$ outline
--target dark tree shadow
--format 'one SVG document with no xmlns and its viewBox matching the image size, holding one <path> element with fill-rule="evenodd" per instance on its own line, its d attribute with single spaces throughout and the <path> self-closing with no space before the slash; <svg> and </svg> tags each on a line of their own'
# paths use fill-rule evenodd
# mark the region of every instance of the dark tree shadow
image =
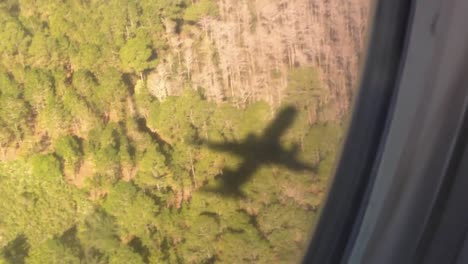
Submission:
<svg viewBox="0 0 468 264">
<path fill-rule="evenodd" d="M 25 263 L 25 259 L 28 254 L 30 246 L 25 235 L 20 235 L 6 245 L 3 250 L 4 257 L 7 261 L 9 263 L 16 263 L 20 264 Z"/>
<path fill-rule="evenodd" d="M 210 148 L 217 151 L 230 152 L 240 157 L 244 160 L 237 169 L 224 168 L 222 174 L 219 178 L 218 185 L 214 187 L 211 186 L 203 188 L 202 191 L 216 192 L 228 196 L 245 196 L 240 188 L 251 179 L 259 168 L 264 165 L 280 165 L 294 171 L 314 171 L 315 167 L 298 160 L 299 145 L 295 144 L 291 149 L 285 149 L 280 142 L 280 138 L 292 125 L 297 114 L 297 110 L 293 107 L 289 106 L 280 111 L 267 127 L 264 131 L 262 135 L 258 137 L 253 134 L 249 134 L 242 142 L 219 142 L 203 141 L 204 144 Z"/>
</svg>

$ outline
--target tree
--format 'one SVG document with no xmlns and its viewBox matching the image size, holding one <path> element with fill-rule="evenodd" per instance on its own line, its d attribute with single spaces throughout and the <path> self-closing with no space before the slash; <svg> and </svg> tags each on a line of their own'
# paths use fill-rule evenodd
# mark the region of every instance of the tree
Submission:
<svg viewBox="0 0 468 264">
<path fill-rule="evenodd" d="M 120 53 L 120 58 L 122 67 L 128 71 L 134 71 L 141 74 L 144 71 L 155 66 L 156 62 L 155 60 L 150 60 L 153 54 L 150 41 L 147 37 L 142 34 L 137 34 L 137 36 L 133 38 L 128 40 L 125 45 L 121 48 Z"/>
<path fill-rule="evenodd" d="M 162 195 L 164 189 L 173 187 L 175 183 L 172 178 L 173 178 L 172 173 L 166 165 L 166 160 L 165 156 L 161 153 L 160 148 L 153 143 L 145 149 L 143 153 L 140 153 L 137 157 L 137 166 L 138 172 L 134 181 L 136 185 L 146 191 L 148 191 L 154 195 L 158 196 Z"/>
<path fill-rule="evenodd" d="M 2 96 L 6 96 L 17 99 L 20 96 L 21 92 L 19 86 L 15 80 L 5 72 L 0 72 L 0 95 Z"/>
<path fill-rule="evenodd" d="M 125 99 L 128 95 L 128 89 L 123 81 L 122 77 L 122 73 L 115 68 L 111 67 L 108 67 L 98 73 L 97 76 L 99 82 L 99 86 L 92 91 L 92 95 L 89 96 L 88 99 L 93 102 L 97 109 L 109 117 L 114 117 L 113 121 L 117 121 L 119 119 L 123 119 L 123 113 L 125 105 Z"/>
<path fill-rule="evenodd" d="M 48 96 L 50 97 L 46 98 L 45 104 L 38 112 L 36 118 L 36 131 L 41 131 L 41 133 L 49 138 L 53 139 L 59 136 L 59 135 L 68 131 L 69 125 L 71 120 L 71 116 L 66 112 L 62 103 L 58 98 L 53 96 Z"/>
<path fill-rule="evenodd" d="M 97 45 L 93 45 L 89 44 L 87 45 L 82 45 L 79 50 L 78 54 L 74 57 L 73 62 L 74 60 L 74 66 L 78 69 L 96 69 L 96 67 L 102 56 L 100 49 Z"/>
<path fill-rule="evenodd" d="M 0 229 L 3 239 L 10 241 L 20 234 L 25 234 L 31 247 L 35 247 L 52 238 L 58 236 L 75 224 L 84 216 L 88 214 L 90 208 L 89 203 L 81 192 L 65 184 L 62 178 L 59 161 L 52 155 L 44 155 L 36 154 L 28 160 L 0 163 L 1 191 L 3 195 L 0 198 L 0 211 L 2 211 L 2 225 Z"/>
<path fill-rule="evenodd" d="M 84 97 L 90 99 L 92 98 L 93 94 L 97 89 L 98 84 L 95 77 L 92 72 L 89 71 L 89 70 L 81 69 L 74 72 L 72 82 L 74 90 L 79 94 Z"/>
<path fill-rule="evenodd" d="M 317 164 L 329 156 L 335 157 L 337 154 L 337 149 L 339 145 L 341 139 L 342 129 L 339 125 L 335 124 L 318 124 L 311 127 L 304 139 L 304 150 L 301 154 L 301 158 L 304 160 L 314 161 Z"/>
<path fill-rule="evenodd" d="M 51 55 L 49 49 L 49 41 L 47 37 L 44 33 L 40 32 L 37 32 L 33 37 L 28 52 L 31 57 L 32 64 L 35 65 L 45 65 L 49 60 L 50 62 L 50 57 Z"/>
<path fill-rule="evenodd" d="M 48 99 L 54 96 L 54 80 L 52 76 L 49 71 L 41 69 L 36 68 L 26 71 L 23 95 L 25 99 L 33 108 L 37 112 L 41 111 L 47 104 Z"/>
<path fill-rule="evenodd" d="M 310 23 L 296 24 L 304 12 L 295 4 L 281 7 L 274 5 L 260 11 L 250 1 L 185 0 L 99 1 L 81 0 L 0 0 L 0 262 L 25 263 L 258 263 L 296 262 L 307 242 L 304 237 L 316 216 L 314 210 L 322 204 L 325 183 L 333 167 L 341 127 L 335 123 L 316 124 L 315 115 L 323 116 L 325 106 L 335 98 L 319 87 L 317 69 L 307 66 L 316 56 L 310 56 L 310 40 L 302 40 L 299 33 L 310 31 Z M 264 165 L 242 184 L 242 197 L 227 197 L 212 188 L 245 159 L 255 160 L 255 155 L 222 154 L 204 146 L 206 141 L 235 143 L 253 135 L 261 136 L 283 99 L 286 104 L 294 104 L 300 111 L 295 122 L 279 144 L 294 153 L 296 141 L 301 143 L 300 159 L 316 162 L 318 175 L 294 174 L 275 164 Z M 148 89 L 146 77 L 157 65 L 164 69 L 164 79 L 177 87 L 161 97 L 154 97 Z M 275 21 L 258 20 L 278 13 Z M 268 40 L 260 45 L 255 41 L 263 38 Z M 260 30 L 260 21 L 269 30 Z M 151 74 L 156 83 L 160 74 Z"/>
<path fill-rule="evenodd" d="M 125 182 L 118 182 L 110 191 L 103 205 L 103 207 L 107 213 L 115 217 L 119 230 L 119 234 L 122 238 L 135 236 L 140 237 L 143 241 L 148 240 L 154 227 L 155 214 L 158 212 L 158 208 L 150 198 L 137 190 L 137 189 L 133 184 Z"/>
<path fill-rule="evenodd" d="M 120 144 L 120 136 L 122 132 L 118 124 L 114 123 L 109 123 L 104 127 L 96 128 L 90 131 L 88 135 L 88 140 L 85 147 L 85 153 L 90 154 L 93 160 L 97 170 L 101 173 L 108 175 L 115 179 L 119 176 L 118 173 L 120 162 L 119 156 Z"/>
<path fill-rule="evenodd" d="M 302 253 L 308 242 L 308 234 L 310 234 L 310 229 L 313 225 L 312 220 L 316 219 L 316 214 L 312 214 L 306 210 L 297 207 L 294 203 L 279 204 L 275 203 L 263 208 L 256 219 L 260 230 L 270 243 L 276 250 L 279 262 L 286 263 L 297 262 L 302 254 Z"/>
<path fill-rule="evenodd" d="M 62 98 L 63 105 L 66 111 L 69 112 L 72 120 L 72 126 L 74 133 L 83 137 L 88 134 L 91 129 L 98 127 L 102 125 L 102 120 L 99 114 L 96 109 L 93 109 L 91 104 L 77 93 L 74 89 L 65 89 L 65 92 Z"/>
<path fill-rule="evenodd" d="M 186 9 L 183 17 L 185 21 L 192 23 L 198 22 L 202 17 L 207 16 L 212 16 L 214 17 L 218 15 L 218 8 L 216 4 L 213 0 L 201 0 L 197 2 L 196 2 L 191 5 Z"/>
<path fill-rule="evenodd" d="M 115 250 L 120 247 L 120 242 L 117 231 L 118 226 L 117 226 L 114 218 L 106 213 L 102 210 L 96 210 L 91 214 L 82 222 L 77 226 L 77 236 L 84 251 L 84 258 L 87 259 L 93 258 L 101 254 L 106 254 Z"/>
<path fill-rule="evenodd" d="M 54 184 L 61 183 L 62 181 L 62 175 L 60 162 L 55 156 L 51 155 L 42 155 L 38 154 L 30 157 L 30 163 L 32 167 L 32 173 L 37 177 L 42 179 L 43 181 Z"/>
<path fill-rule="evenodd" d="M 4 264 L 15 263 L 24 263 L 24 260 L 26 256 L 27 256 L 30 249 L 30 246 L 27 240 L 27 239 L 28 238 L 23 235 L 18 235 L 18 236 L 4 246 L 0 252 L 0 263 Z M 3 245 L 5 243 L 2 243 L 2 247 Z"/>
<path fill-rule="evenodd" d="M 68 136 L 63 136 L 56 139 L 54 143 L 55 153 L 62 159 L 64 172 L 65 175 L 70 174 L 74 176 L 83 157 L 83 150 L 82 152 L 80 141 L 75 137 L 67 135 Z"/>
<path fill-rule="evenodd" d="M 72 250 L 64 246 L 60 241 L 54 240 L 48 240 L 40 245 L 31 249 L 27 258 L 26 259 L 26 264 L 44 264 L 42 263 L 59 264 L 63 263 L 72 264 L 77 264 L 81 263 L 79 257 L 75 255 Z"/>
<path fill-rule="evenodd" d="M 120 247 L 114 252 L 109 256 L 109 264 L 125 264 L 129 263 L 140 264 L 144 264 L 142 257 L 138 254 L 132 251 L 130 248 L 126 247 Z"/>
<path fill-rule="evenodd" d="M 315 112 L 319 107 L 322 99 L 326 98 L 326 90 L 322 89 L 319 79 L 318 72 L 314 67 L 298 67 L 289 71 L 288 76 L 288 89 L 287 89 L 285 102 L 291 104 L 295 105 L 300 109 L 304 109 L 308 116 L 309 125 L 316 121 L 314 119 Z"/>
<path fill-rule="evenodd" d="M 8 134 L 11 133 L 14 138 L 17 142 L 21 142 L 25 137 L 31 133 L 31 120 L 32 112 L 27 103 L 20 99 L 8 96 L 0 96 L 0 105 L 3 107 L 0 107 L 0 119 L 4 125 L 4 132 L 9 131 Z"/>
<path fill-rule="evenodd" d="M 19 22 L 0 10 L 0 23 L 1 27 L 0 32 L 0 39 L 3 39 L 0 43 L 0 54 L 5 53 L 11 55 L 16 55 L 21 48 L 25 44 L 30 40 L 25 36 L 27 36 L 26 32 L 23 27 Z"/>
</svg>

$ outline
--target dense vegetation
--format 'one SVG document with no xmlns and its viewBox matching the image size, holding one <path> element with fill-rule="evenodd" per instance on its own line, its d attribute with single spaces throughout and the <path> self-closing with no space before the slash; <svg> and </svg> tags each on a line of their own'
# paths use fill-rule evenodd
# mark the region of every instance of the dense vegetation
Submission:
<svg viewBox="0 0 468 264">
<path fill-rule="evenodd" d="M 243 140 L 252 134 L 260 136 L 278 110 L 263 102 L 251 102 L 242 108 L 229 104 L 229 97 L 222 103 L 207 101 L 202 87 L 185 87 L 183 94 L 159 101 L 150 94 L 146 86 L 146 77 L 169 52 L 163 21 L 170 20 L 177 24 L 181 32 L 187 27 L 192 27 L 205 16 L 217 16 L 216 4 L 213 0 L 187 1 L 162 0 L 140 1 L 116 0 L 7 0 L 0 3 L 0 263 L 291 263 L 300 259 L 323 198 L 325 186 L 333 164 L 341 129 L 339 124 L 313 122 L 310 105 L 316 103 L 318 80 L 313 68 L 303 67 L 290 70 L 290 86 L 284 103 L 295 105 L 300 111 L 293 124 L 281 140 L 282 146 L 288 150 L 300 145 L 299 158 L 316 166 L 316 172 L 293 172 L 276 164 L 261 167 L 242 188 L 245 197 L 228 197 L 219 193 L 203 191 L 204 186 L 215 184 L 226 168 L 236 168 L 240 161 L 236 156 L 215 151 L 205 146 L 204 139 L 218 142 Z"/>
</svg>

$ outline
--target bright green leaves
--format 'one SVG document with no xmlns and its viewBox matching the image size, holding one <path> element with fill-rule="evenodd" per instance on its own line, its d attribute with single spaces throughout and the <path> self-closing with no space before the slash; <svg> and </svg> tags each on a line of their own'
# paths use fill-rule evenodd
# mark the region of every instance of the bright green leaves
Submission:
<svg viewBox="0 0 468 264">
<path fill-rule="evenodd" d="M 128 95 L 128 89 L 125 85 L 122 78 L 122 73 L 115 68 L 108 68 L 97 75 L 99 83 L 99 87 L 93 91 L 93 95 L 92 99 L 95 101 L 95 105 L 100 109 L 102 109 L 108 112 L 116 111 L 116 115 L 120 117 L 123 105 L 124 100 Z"/>
<path fill-rule="evenodd" d="M 221 262 L 240 263 L 274 263 L 275 259 L 267 242 L 260 237 L 257 230 L 252 226 L 248 226 L 242 230 L 235 230 L 227 232 L 221 236 L 216 246 L 217 250 L 217 257 Z"/>
<path fill-rule="evenodd" d="M 300 155 L 302 155 L 304 160 L 309 160 L 314 162 L 317 164 L 329 156 L 334 158 L 337 154 L 337 146 L 340 142 L 341 138 L 342 129 L 339 125 L 335 124 L 317 124 L 311 128 L 307 134 L 304 139 L 304 152 Z"/>
<path fill-rule="evenodd" d="M 312 67 L 298 67 L 300 68 L 295 68 L 290 71 L 288 77 L 288 94 L 289 98 L 288 99 L 296 103 L 301 102 L 305 104 L 304 99 L 311 99 L 315 97 L 319 97 L 323 91 L 322 91 L 319 78 L 318 73 L 316 69 Z"/>
<path fill-rule="evenodd" d="M 30 127 L 31 111 L 28 105 L 21 97 L 21 90 L 18 83 L 10 76 L 6 73 L 0 72 L 0 139 L 0 146 L 6 146 L 10 144 L 15 140 L 20 141 L 24 136 L 26 134 L 30 132 Z"/>
<path fill-rule="evenodd" d="M 85 70 L 77 70 L 73 75 L 73 87 L 77 93 L 86 98 L 91 98 L 95 90 L 97 90 L 98 83 L 97 83 L 96 79 L 93 74 L 89 71 Z"/>
<path fill-rule="evenodd" d="M 7 18 L 9 16 L 0 11 L 0 27 L 0 39 L 3 41 L 0 41 L 0 54 L 5 53 L 5 54 L 16 55 L 20 50 L 24 48 L 25 44 L 30 40 L 25 36 L 27 36 L 26 32 L 22 25 L 19 22 L 12 18 Z"/>
<path fill-rule="evenodd" d="M 54 240 L 49 240 L 36 247 L 32 248 L 29 253 L 26 259 L 26 264 L 45 264 L 43 263 L 58 264 L 64 263 L 71 264 L 77 264 L 81 263 L 79 257 L 72 252 L 72 250 L 64 246 L 60 241 Z"/>
<path fill-rule="evenodd" d="M 150 41 L 144 34 L 140 34 L 135 37 L 128 40 L 125 45 L 121 48 L 120 53 L 120 58 L 122 67 L 128 71 L 132 71 L 140 73 L 146 70 L 155 66 L 156 62 L 155 60 L 151 60 L 153 53 Z"/>
<path fill-rule="evenodd" d="M 26 72 L 25 79 L 23 96 L 31 105 L 36 111 L 39 111 L 45 107 L 49 98 L 54 96 L 54 79 L 48 71 L 40 69 L 33 69 Z"/>
<path fill-rule="evenodd" d="M 34 176 L 40 178 L 45 182 L 55 184 L 59 184 L 62 180 L 62 176 L 60 168 L 60 162 L 55 156 L 51 155 L 36 155 L 32 157 L 29 161 L 32 167 L 32 172 Z"/>
<path fill-rule="evenodd" d="M 97 62 L 100 62 L 101 56 L 101 52 L 99 46 L 95 45 L 88 44 L 80 47 L 80 49 L 78 53 L 74 58 L 74 65 L 76 65 L 76 68 L 81 69 L 95 69 L 97 65 L 98 66 Z"/>
<path fill-rule="evenodd" d="M 28 105 L 24 100 L 20 99 L 13 98 L 9 96 L 0 96 L 0 122 L 2 123 L 3 131 L 5 132 L 9 131 L 8 133 L 17 141 L 21 141 L 25 136 L 31 132 L 31 121 L 30 123 L 32 113 Z M 12 143 L 12 140 L 7 140 L 6 143 Z M 6 137 L 2 139 L 9 138 Z"/>
<path fill-rule="evenodd" d="M 172 179 L 172 173 L 166 165 L 166 160 L 165 156 L 161 154 L 160 149 L 154 145 L 149 145 L 143 153 L 140 154 L 137 159 L 137 164 L 138 172 L 134 181 L 141 188 L 147 191 L 154 193 L 154 195 L 158 195 L 159 192 L 167 188 L 174 188 L 176 184 Z"/>
<path fill-rule="evenodd" d="M 185 12 L 183 17 L 187 22 L 194 23 L 198 21 L 204 17 L 205 16 L 210 16 L 214 17 L 218 15 L 218 8 L 214 0 L 201 0 L 197 2 L 196 2 L 188 7 Z"/>
<path fill-rule="evenodd" d="M 154 223 L 156 214 L 159 210 L 153 201 L 149 197 L 138 191 L 136 187 L 130 183 L 124 182 L 119 182 L 110 191 L 103 205 L 105 211 L 116 218 L 116 222 L 119 228 L 119 234 L 121 237 L 136 236 L 143 238 L 147 238 L 155 228 Z"/>
<path fill-rule="evenodd" d="M 77 226 L 77 236 L 87 259 L 95 257 L 97 255 L 112 251 L 120 246 L 120 241 L 117 232 L 117 226 L 115 222 L 115 218 L 107 214 L 102 210 L 97 210 Z"/>
<path fill-rule="evenodd" d="M 161 16 L 167 18 L 174 20 L 180 19 L 182 13 L 184 9 L 185 1 L 183 0 L 160 0 L 158 1 L 154 1 L 153 4 L 155 5 L 155 9 L 160 10 L 161 10 Z"/>
<path fill-rule="evenodd" d="M 121 247 L 111 254 L 110 255 L 108 264 L 126 264 L 130 263 L 139 264 L 143 264 L 145 263 L 140 255 L 132 251 L 130 248 L 126 247 Z"/>
<path fill-rule="evenodd" d="M 52 237 L 60 235 L 64 230 L 68 229 L 89 212 L 89 203 L 85 200 L 83 195 L 67 186 L 62 179 L 60 167 L 60 163 L 53 155 L 36 155 L 29 160 L 27 165 L 25 161 L 20 161 L 0 164 L 0 177 L 2 197 L 0 197 L 0 211 L 2 211 L 0 233 L 5 241 L 0 241 L 0 244 L 10 241 L 19 234 L 24 234 L 28 239 L 30 245 L 35 246 L 44 242 Z"/>
<path fill-rule="evenodd" d="M 216 216 L 208 214 L 201 214 L 199 215 L 194 215 L 186 220 L 187 226 L 187 230 L 183 233 L 184 242 L 178 247 L 178 251 L 184 263 L 206 263 L 216 258 L 216 241 L 221 232 Z"/>
<path fill-rule="evenodd" d="M 55 141 L 55 151 L 58 156 L 64 161 L 64 165 L 74 171 L 79 161 L 83 158 L 83 153 L 81 148 L 80 141 L 75 137 L 66 135 L 68 136 L 63 136 L 59 138 Z"/>
<path fill-rule="evenodd" d="M 38 113 L 36 119 L 37 125 L 36 130 L 41 132 L 51 138 L 55 138 L 61 134 L 66 133 L 68 126 L 70 122 L 70 117 L 64 108 L 62 101 L 57 98 L 58 97 L 52 97 L 47 98 L 45 106 Z"/>
<path fill-rule="evenodd" d="M 86 152 L 92 155 L 96 168 L 103 173 L 108 174 L 116 179 L 117 174 L 119 169 L 119 165 L 120 157 L 119 159 L 120 145 L 120 139 L 121 129 L 116 123 L 112 123 L 103 128 L 97 128 L 89 132 L 89 140 L 86 146 Z"/>
<path fill-rule="evenodd" d="M 171 144 L 176 142 L 180 143 L 184 142 L 189 143 L 193 141 L 197 133 L 206 134 L 204 130 L 207 126 L 213 105 L 208 102 L 202 100 L 196 92 L 187 90 L 181 97 L 169 97 L 166 101 L 156 104 L 154 104 L 150 112 L 151 117 L 148 121 L 148 125 L 154 130 L 156 130 Z"/>
<path fill-rule="evenodd" d="M 12 240 L 7 243 L 0 251 L 0 264 L 20 263 L 24 263 L 24 260 L 28 253 L 30 246 L 25 236 L 21 234 Z M 3 247 L 5 241 L 0 241 Z"/>
<path fill-rule="evenodd" d="M 28 52 L 31 57 L 31 61 L 35 62 L 34 63 L 33 65 L 43 65 L 50 60 L 50 54 L 51 56 L 49 49 L 50 49 L 49 44 L 50 46 L 49 40 L 45 34 L 41 32 L 37 32 L 33 37 Z"/>
<path fill-rule="evenodd" d="M 263 102 L 257 102 L 247 106 L 243 112 L 241 118 L 235 118 L 240 121 L 237 128 L 237 134 L 236 132 L 238 138 L 246 138 L 249 134 L 253 133 L 259 135 L 262 133 L 272 116 L 270 107 L 267 103 Z"/>
<path fill-rule="evenodd" d="M 326 102 L 328 96 L 326 89 L 322 89 L 317 69 L 310 67 L 299 67 L 291 70 L 288 75 L 288 88 L 286 92 L 286 97 L 283 103 L 292 104 L 302 110 L 302 115 L 307 119 L 307 123 L 310 125 L 316 122 L 320 113 L 323 102 Z"/>
<path fill-rule="evenodd" d="M 260 211 L 256 219 L 257 219 L 259 228 L 262 233 L 277 251 L 282 263 L 294 262 L 297 258 L 298 255 L 302 255 L 309 238 L 310 229 L 315 216 L 306 210 L 298 207 L 292 203 L 287 203 L 285 204 L 271 204 Z M 304 223 L 311 223 L 305 226 Z"/>
<path fill-rule="evenodd" d="M 86 70 L 80 70 L 73 74 L 73 86 L 80 97 L 85 98 L 85 102 L 92 111 L 111 116 L 115 119 L 121 118 L 125 99 L 128 95 L 128 89 L 123 82 L 121 73 L 116 68 L 109 67 L 95 75 L 91 72 Z M 75 105 L 80 103 L 76 102 Z"/>
<path fill-rule="evenodd" d="M 0 96 L 5 97 L 13 98 L 16 99 L 20 96 L 21 92 L 21 91 L 18 84 L 6 73 L 2 72 L 0 72 Z"/>
<path fill-rule="evenodd" d="M 214 263 L 289 263 L 297 260 L 315 214 L 312 210 L 321 205 L 323 184 L 332 169 L 341 127 L 331 124 L 311 125 L 322 106 L 319 99 L 327 95 L 319 89 L 317 72 L 312 68 L 295 68 L 288 74 L 289 86 L 283 98 L 299 108 L 300 112 L 294 124 L 278 143 L 291 151 L 296 143 L 300 144 L 299 157 L 318 166 L 318 175 L 291 173 L 281 166 L 264 165 L 241 187 L 245 197 L 227 198 L 216 192 L 205 191 L 204 187 L 215 185 L 229 169 L 235 171 L 245 158 L 218 152 L 205 146 L 204 142 L 239 142 L 253 135 L 260 137 L 278 110 L 263 102 L 252 102 L 240 109 L 228 103 L 215 104 L 207 100 L 188 83 L 179 96 L 171 96 L 161 103 L 151 96 L 146 85 L 145 74 L 154 69 L 160 58 L 176 69 L 185 59 L 186 40 L 195 36 L 202 31 L 195 28 L 201 20 L 218 16 L 217 0 L 105 1 L 73 1 L 21 0 L 0 3 L 0 187 L 0 246 L 6 248 L 1 253 L 9 262 L 16 253 L 20 263 L 26 256 L 8 249 L 21 238 L 31 247 L 26 263 Z M 180 59 L 166 57 L 175 39 L 182 39 Z M 199 52 L 199 43 L 195 40 L 193 51 Z M 64 240 L 71 230 L 76 230 L 76 234 Z"/>
</svg>

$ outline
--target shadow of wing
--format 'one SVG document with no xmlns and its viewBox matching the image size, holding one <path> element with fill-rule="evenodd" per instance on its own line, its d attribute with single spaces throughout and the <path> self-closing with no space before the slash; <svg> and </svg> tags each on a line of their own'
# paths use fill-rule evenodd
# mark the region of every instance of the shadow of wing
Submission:
<svg viewBox="0 0 468 264">
<path fill-rule="evenodd" d="M 228 152 L 233 153 L 239 155 L 243 155 L 243 150 L 242 143 L 230 142 L 219 142 L 203 141 L 204 144 L 209 148 L 216 151 Z"/>
<path fill-rule="evenodd" d="M 294 107 L 290 106 L 289 106 L 280 111 L 275 118 L 265 130 L 263 135 L 264 139 L 269 140 L 267 141 L 277 140 L 281 137 L 292 124 L 294 120 L 297 113 L 297 111 Z"/>
<path fill-rule="evenodd" d="M 214 192 L 227 196 L 245 197 L 245 195 L 240 188 L 251 179 L 254 175 L 260 165 L 258 162 L 251 160 L 246 160 L 241 164 L 239 168 L 235 170 L 227 169 L 224 170 L 217 183 L 216 186 L 208 186 L 202 189 L 203 191 Z"/>
<path fill-rule="evenodd" d="M 316 167 L 306 163 L 300 161 L 298 160 L 292 159 L 285 162 L 283 162 L 283 165 L 287 167 L 288 169 L 296 171 L 315 171 L 316 169 Z"/>
</svg>

